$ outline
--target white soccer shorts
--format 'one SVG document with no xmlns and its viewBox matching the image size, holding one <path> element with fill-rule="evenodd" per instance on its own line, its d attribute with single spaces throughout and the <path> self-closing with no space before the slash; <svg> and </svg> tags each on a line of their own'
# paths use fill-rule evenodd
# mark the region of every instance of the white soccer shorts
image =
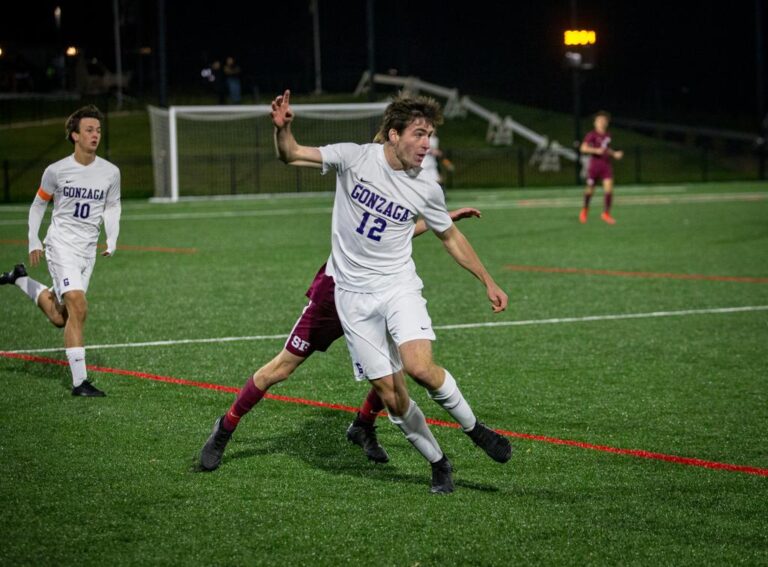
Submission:
<svg viewBox="0 0 768 567">
<path fill-rule="evenodd" d="M 406 342 L 417 339 L 435 340 L 435 336 L 426 306 L 426 301 L 418 289 L 410 289 L 398 286 L 383 292 L 375 293 L 359 293 L 342 290 L 337 285 L 335 293 L 336 308 L 344 330 L 345 337 L 352 360 L 354 375 L 357 380 L 373 380 L 393 374 L 402 369 L 403 365 L 397 347 Z"/>
<path fill-rule="evenodd" d="M 53 280 L 53 289 L 60 303 L 63 303 L 63 295 L 70 291 L 79 290 L 87 293 L 89 283 L 95 262 L 95 257 L 84 257 L 58 247 L 46 246 L 45 255 L 49 272 Z"/>
</svg>

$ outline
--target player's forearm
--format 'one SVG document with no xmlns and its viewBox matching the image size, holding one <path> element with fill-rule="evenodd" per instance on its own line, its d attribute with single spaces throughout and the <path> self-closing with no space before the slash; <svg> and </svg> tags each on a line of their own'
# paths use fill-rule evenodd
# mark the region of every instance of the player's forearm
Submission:
<svg viewBox="0 0 768 567">
<path fill-rule="evenodd" d="M 104 212 L 104 223 L 107 245 L 107 250 L 110 254 L 114 253 L 117 247 L 117 241 L 119 233 L 119 223 L 121 212 L 121 206 L 118 200 L 117 203 L 107 207 Z"/>
<path fill-rule="evenodd" d="M 36 250 L 42 250 L 43 247 L 42 243 L 39 239 L 39 230 L 44 217 L 48 202 L 36 195 L 30 208 L 28 220 L 28 230 L 29 252 Z"/>
<path fill-rule="evenodd" d="M 298 152 L 299 146 L 291 131 L 290 126 L 286 126 L 282 128 L 275 128 L 274 137 L 278 158 L 285 163 L 292 163 L 298 159 Z"/>
<path fill-rule="evenodd" d="M 481 211 L 471 207 L 464 207 L 449 211 L 449 215 L 452 221 L 455 223 L 465 218 L 480 217 L 481 215 Z M 414 234 L 413 237 L 419 236 L 428 230 L 428 227 L 426 223 L 423 219 L 419 219 L 415 224 Z"/>
<path fill-rule="evenodd" d="M 492 278 L 482 263 L 474 249 L 464 235 L 454 226 L 445 233 L 448 237 L 443 239 L 443 243 L 446 249 L 456 262 L 471 273 L 487 287 L 494 282 Z"/>
</svg>

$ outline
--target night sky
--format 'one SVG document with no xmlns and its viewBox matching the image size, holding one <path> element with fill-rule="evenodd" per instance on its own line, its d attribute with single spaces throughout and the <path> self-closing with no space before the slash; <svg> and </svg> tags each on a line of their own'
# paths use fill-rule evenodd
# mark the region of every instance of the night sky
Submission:
<svg viewBox="0 0 768 567">
<path fill-rule="evenodd" d="M 728 2 L 577 0 L 577 27 L 598 30 L 597 67 L 584 76 L 585 112 L 605 107 L 625 116 L 755 130 L 758 125 L 755 0 Z M 500 97 L 514 102 L 567 111 L 571 109 L 571 82 L 563 65 L 562 31 L 571 26 L 570 0 L 514 2 L 453 3 L 433 1 L 375 0 L 376 70 L 397 69 L 400 74 L 414 74 L 425 80 L 459 88 L 463 94 Z M 265 98 L 285 86 L 306 93 L 314 87 L 311 14 L 308 0 L 253 3 L 167 0 L 167 36 L 169 79 L 172 94 L 200 85 L 199 71 L 213 59 L 233 55 L 243 68 L 244 88 L 250 93 L 255 85 Z M 33 46 L 76 44 L 114 69 L 111 1 L 103 0 L 41 1 L 13 6 L 14 17 L 10 17 L 11 2 L 3 3 L 0 25 L 0 45 Z M 367 65 L 365 0 L 319 0 L 324 89 L 338 92 L 352 90 Z M 155 2 L 148 0 L 121 0 L 124 67 L 136 71 L 140 45 L 156 46 L 157 30 Z M 151 92 L 156 65 L 154 56 L 144 57 L 145 90 Z M 56 5 L 62 6 L 62 30 L 56 30 L 52 13 Z M 764 28 L 768 34 L 766 1 L 762 0 Z"/>
</svg>

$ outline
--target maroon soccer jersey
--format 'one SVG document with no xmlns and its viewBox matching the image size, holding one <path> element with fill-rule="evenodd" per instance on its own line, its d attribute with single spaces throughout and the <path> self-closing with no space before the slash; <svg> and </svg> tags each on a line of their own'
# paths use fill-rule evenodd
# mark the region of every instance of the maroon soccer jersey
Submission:
<svg viewBox="0 0 768 567">
<path fill-rule="evenodd" d="M 592 148 L 603 148 L 609 150 L 611 141 L 610 133 L 606 132 L 601 134 L 595 130 L 588 132 L 585 137 L 583 143 Z M 590 154 L 590 159 L 591 163 L 602 162 L 606 164 L 611 164 L 612 156 L 610 151 L 607 151 L 601 155 Z"/>
<path fill-rule="evenodd" d="M 590 154 L 587 176 L 587 183 L 592 186 L 598 181 L 613 178 L 612 163 L 612 156 L 610 151 L 606 151 L 603 155 L 596 155 Z M 593 148 L 601 148 L 610 149 L 611 137 L 608 131 L 602 134 L 594 130 L 588 133 L 584 139 L 584 143 Z"/>
</svg>

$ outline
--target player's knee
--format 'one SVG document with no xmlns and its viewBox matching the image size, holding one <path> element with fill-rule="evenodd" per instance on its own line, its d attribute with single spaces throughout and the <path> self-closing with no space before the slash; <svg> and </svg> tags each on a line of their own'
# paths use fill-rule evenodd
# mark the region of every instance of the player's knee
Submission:
<svg viewBox="0 0 768 567">
<path fill-rule="evenodd" d="M 422 386 L 433 387 L 436 379 L 436 365 L 430 361 L 418 361 L 406 365 L 405 369 L 409 376 L 410 376 Z"/>
<path fill-rule="evenodd" d="M 260 388 L 269 387 L 275 384 L 283 381 L 290 377 L 296 367 L 288 361 L 278 359 L 274 359 L 257 371 L 253 376 L 254 383 Z"/>
<path fill-rule="evenodd" d="M 68 296 L 65 299 L 66 308 L 69 318 L 73 318 L 79 321 L 85 321 L 87 316 L 88 306 L 87 301 L 84 294 L 76 294 L 78 295 Z"/>
<path fill-rule="evenodd" d="M 296 366 L 284 361 L 282 361 L 273 367 L 272 373 L 273 379 L 277 382 L 283 381 L 289 378 L 293 372 Z"/>
</svg>

